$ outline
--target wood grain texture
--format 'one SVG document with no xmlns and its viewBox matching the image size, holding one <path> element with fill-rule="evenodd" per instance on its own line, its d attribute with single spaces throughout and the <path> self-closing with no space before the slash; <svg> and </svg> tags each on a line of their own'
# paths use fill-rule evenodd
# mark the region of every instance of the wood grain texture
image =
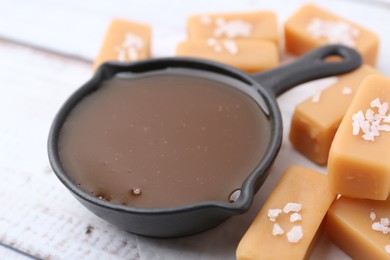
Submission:
<svg viewBox="0 0 390 260">
<path fill-rule="evenodd" d="M 237 244 L 259 210 L 281 174 L 289 165 L 298 164 L 324 172 L 325 168 L 318 167 L 293 150 L 287 138 L 293 107 L 299 102 L 309 97 L 328 83 L 324 80 L 302 85 L 278 98 L 284 122 L 284 139 L 281 151 L 268 178 L 247 213 L 230 219 L 215 229 L 190 237 L 165 240 L 140 237 L 124 232 L 100 219 L 81 206 L 55 177 L 49 166 L 46 149 L 47 136 L 52 119 L 61 105 L 70 94 L 92 75 L 91 63 L 65 56 L 79 57 L 92 62 L 98 50 L 107 25 L 112 17 L 128 18 L 153 25 L 153 56 L 166 56 L 173 55 L 176 43 L 185 38 L 185 20 L 191 14 L 209 12 L 243 11 L 258 9 L 275 10 L 281 23 L 307 0 L 286 1 L 222 0 L 204 2 L 193 0 L 186 1 L 174 0 L 161 1 L 147 0 L 83 1 L 71 0 L 62 2 L 45 0 L 0 0 L 0 37 L 22 43 L 28 46 L 38 46 L 41 50 L 0 41 L 0 229 L 0 243 L 27 253 L 38 258 L 49 259 L 234 259 Z M 389 0 L 383 0 L 379 6 L 371 6 L 363 1 L 319 0 L 315 2 L 343 16 L 359 22 L 380 35 L 382 44 L 378 70 L 390 77 L 390 38 L 387 26 L 389 19 Z M 346 255 L 324 237 L 320 238 L 311 259 L 349 259 Z M 24 259 L 18 253 L 0 246 L 0 259 Z M 66 54 L 61 56 L 54 52 Z"/>
</svg>

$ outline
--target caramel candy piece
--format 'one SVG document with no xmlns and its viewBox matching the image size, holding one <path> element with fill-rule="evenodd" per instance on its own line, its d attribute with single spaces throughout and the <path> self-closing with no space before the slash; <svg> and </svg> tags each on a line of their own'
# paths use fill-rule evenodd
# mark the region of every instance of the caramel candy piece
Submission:
<svg viewBox="0 0 390 260">
<path fill-rule="evenodd" d="M 211 38 L 207 40 L 190 40 L 179 43 L 176 49 L 176 56 L 188 56 L 209 59 L 230 65 L 239 69 L 249 72 L 255 72 L 270 69 L 276 67 L 279 63 L 279 55 L 275 44 L 269 41 L 255 41 L 241 40 L 219 39 Z"/>
<path fill-rule="evenodd" d="M 375 66 L 379 47 L 379 39 L 374 33 L 356 24 L 316 6 L 312 4 L 306 4 L 289 19 L 285 22 L 285 42 L 286 50 L 291 53 L 297 55 L 301 55 L 313 49 L 329 43 L 334 43 L 343 44 L 356 49 L 361 53 L 366 63 Z"/>
<path fill-rule="evenodd" d="M 326 223 L 326 231 L 329 238 L 339 247 L 354 259 L 390 259 L 389 223 L 390 213 L 390 200 L 383 201 L 365 200 L 348 198 L 343 196 L 332 204 L 327 214 Z"/>
<path fill-rule="evenodd" d="M 370 75 L 362 82 L 337 131 L 330 149 L 328 164 L 329 180 L 331 189 L 335 192 L 349 197 L 381 200 L 385 200 L 388 196 L 390 192 L 390 114 L 388 108 L 390 101 L 390 79 L 376 75 Z"/>
<path fill-rule="evenodd" d="M 275 13 L 268 11 L 261 11 L 257 12 L 237 13 L 213 14 L 209 14 L 197 15 L 189 17 L 187 23 L 188 36 L 190 40 L 197 39 L 221 38 L 238 39 L 246 39 L 269 40 L 273 42 L 278 46 L 279 38 L 279 32 L 278 28 L 277 17 Z"/>
<path fill-rule="evenodd" d="M 296 106 L 292 119 L 290 133 L 290 141 L 297 150 L 311 160 L 321 165 L 325 165 L 327 163 L 330 147 L 337 129 L 351 102 L 359 85 L 367 75 L 379 74 L 376 70 L 368 65 L 362 65 L 359 69 L 344 75 L 338 77 L 337 82 L 306 100 Z"/>
<path fill-rule="evenodd" d="M 119 19 L 114 19 L 111 23 L 107 31 L 99 53 L 94 63 L 93 68 L 95 69 L 102 63 L 108 61 L 134 61 L 150 57 L 151 28 L 149 25 L 147 25 L 131 21 Z"/>
<path fill-rule="evenodd" d="M 293 166 L 288 168 L 275 187 L 257 216 L 238 245 L 236 256 L 238 260 L 261 259 L 304 259 L 310 255 L 318 230 L 328 209 L 336 195 L 329 190 L 327 176 L 307 168 L 297 166 Z"/>
</svg>

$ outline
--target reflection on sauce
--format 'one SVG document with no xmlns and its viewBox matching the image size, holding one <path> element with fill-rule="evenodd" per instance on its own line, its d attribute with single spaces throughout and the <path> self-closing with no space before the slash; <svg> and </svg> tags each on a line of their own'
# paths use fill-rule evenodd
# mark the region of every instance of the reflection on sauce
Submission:
<svg viewBox="0 0 390 260">
<path fill-rule="evenodd" d="M 59 150 L 61 163 L 68 174 L 81 188 L 102 199 L 130 206 L 150 208 L 170 207 L 209 201 L 229 201 L 230 194 L 236 189 L 240 189 L 245 179 L 255 168 L 261 160 L 269 141 L 270 132 L 268 119 L 256 101 L 243 92 L 220 81 L 180 74 L 164 75 L 160 74 L 130 79 L 114 78 L 104 82 L 100 88 L 82 100 L 73 110 L 65 122 L 61 131 L 59 141 Z"/>
</svg>

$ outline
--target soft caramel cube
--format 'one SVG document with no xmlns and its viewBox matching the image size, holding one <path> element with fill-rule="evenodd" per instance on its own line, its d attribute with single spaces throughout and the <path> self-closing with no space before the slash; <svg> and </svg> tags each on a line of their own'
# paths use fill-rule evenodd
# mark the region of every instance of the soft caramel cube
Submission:
<svg viewBox="0 0 390 260">
<path fill-rule="evenodd" d="M 379 47 L 379 39 L 374 33 L 366 29 L 361 26 L 329 12 L 312 4 L 306 4 L 289 19 L 285 22 L 285 42 L 286 50 L 291 53 L 296 55 L 300 55 L 325 44 L 343 44 L 356 49 L 361 53 L 364 59 L 365 63 L 375 66 Z"/>
<path fill-rule="evenodd" d="M 270 69 L 276 67 L 279 63 L 279 56 L 278 51 L 274 43 L 269 41 L 257 41 L 241 40 L 219 39 L 212 38 L 208 40 L 189 40 L 179 43 L 176 49 L 176 56 L 188 56 L 208 59 L 220 62 L 248 72 L 255 72 Z"/>
<path fill-rule="evenodd" d="M 366 76 L 379 73 L 376 70 L 368 65 L 362 65 L 359 69 L 341 76 L 337 77 L 337 82 L 310 98 L 298 104 L 295 109 L 291 123 L 290 136 L 290 141 L 297 150 L 311 160 L 320 165 L 325 165 L 328 159 L 329 151 L 332 142 L 339 125 L 347 110 L 353 98 L 358 87 Z"/>
<path fill-rule="evenodd" d="M 253 222 L 240 242 L 236 252 L 236 256 L 238 260 L 261 259 L 306 259 L 310 254 L 319 228 L 328 209 L 336 195 L 329 190 L 327 176 L 307 168 L 296 166 L 288 168 L 277 184 Z"/>
<path fill-rule="evenodd" d="M 256 12 L 209 14 L 205 14 L 192 16 L 188 18 L 187 25 L 188 35 L 189 39 L 227 38 L 232 39 L 248 39 L 269 40 L 274 42 L 278 47 L 279 37 L 279 32 L 278 28 L 277 17 L 275 13 L 268 11 L 260 11 Z"/>
<path fill-rule="evenodd" d="M 93 66 L 95 70 L 101 63 L 108 61 L 134 61 L 150 57 L 151 28 L 150 26 L 143 24 L 131 21 L 119 19 L 114 19 L 111 23 L 106 33 L 102 46 Z"/>
<path fill-rule="evenodd" d="M 362 82 L 337 131 L 330 149 L 328 164 L 329 183 L 333 191 L 349 197 L 380 200 L 385 200 L 388 196 L 390 192 L 390 113 L 388 108 L 390 101 L 390 79 L 376 75 L 370 75 Z"/>
<path fill-rule="evenodd" d="M 390 259 L 390 251 L 389 226 L 388 222 L 390 217 L 390 200 L 383 201 L 379 201 L 347 198 L 342 196 L 341 198 L 334 202 L 327 213 L 326 230 L 328 237 L 339 247 L 354 259 L 373 259 L 377 260 L 384 259 Z"/>
</svg>

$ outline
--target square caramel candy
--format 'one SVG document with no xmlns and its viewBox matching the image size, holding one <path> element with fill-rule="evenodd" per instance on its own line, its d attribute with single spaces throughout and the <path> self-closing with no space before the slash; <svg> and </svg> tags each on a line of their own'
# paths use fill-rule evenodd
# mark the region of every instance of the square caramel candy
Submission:
<svg viewBox="0 0 390 260">
<path fill-rule="evenodd" d="M 390 212 L 390 199 L 383 201 L 379 201 L 364 199 L 353 199 L 342 196 L 334 202 L 327 213 L 326 222 L 326 232 L 328 236 L 337 246 L 354 259 L 390 259 L 390 243 L 389 234 L 390 228 L 389 224 Z"/>
<path fill-rule="evenodd" d="M 258 41 L 221 39 L 209 38 L 211 39 L 187 40 L 179 43 L 176 49 L 176 55 L 181 56 L 194 57 L 208 59 L 223 63 L 248 72 L 258 72 L 276 67 L 279 63 L 279 55 L 278 50 L 273 42 L 260 40 Z"/>
<path fill-rule="evenodd" d="M 388 196 L 390 192 L 390 112 L 389 108 L 390 98 L 390 79 L 376 75 L 371 75 L 364 80 L 358 89 L 337 131 L 330 149 L 328 164 L 329 183 L 332 190 L 336 193 L 355 198 L 381 200 L 385 200 Z"/>
<path fill-rule="evenodd" d="M 95 70 L 101 63 L 108 61 L 136 61 L 150 57 L 151 27 L 148 25 L 121 19 L 113 19 L 107 31 L 101 48 L 93 66 Z"/>
<path fill-rule="evenodd" d="M 274 12 L 266 11 L 260 11 L 256 12 L 234 13 L 207 14 L 195 15 L 188 18 L 187 23 L 187 30 L 189 39 L 204 39 L 215 38 L 238 39 L 269 40 L 273 42 L 278 46 L 279 40 L 279 32 L 278 28 L 277 17 Z"/>
<path fill-rule="evenodd" d="M 361 26 L 329 12 L 312 4 L 306 4 L 285 22 L 285 46 L 287 51 L 296 55 L 300 55 L 320 46 L 327 44 L 342 44 L 357 49 L 362 55 L 365 62 L 370 65 L 375 66 L 376 64 L 379 45 L 379 39 L 374 33 L 366 29 Z"/>
<path fill-rule="evenodd" d="M 236 256 L 238 260 L 263 259 L 307 259 L 311 252 L 318 236 L 321 225 L 327 211 L 336 196 L 329 188 L 328 183 L 327 176 L 307 168 L 296 166 L 291 166 L 286 171 L 278 182 L 260 211 L 240 242 L 236 251 Z"/>
<path fill-rule="evenodd" d="M 368 65 L 364 65 L 354 71 L 338 77 L 336 82 L 329 87 L 300 103 L 296 107 L 292 118 L 289 138 L 295 149 L 314 162 L 320 165 L 325 165 L 328 159 L 329 151 L 332 142 L 339 125 L 343 118 L 356 92 L 358 87 L 365 77 L 374 74 L 379 74 L 377 70 Z"/>
</svg>

